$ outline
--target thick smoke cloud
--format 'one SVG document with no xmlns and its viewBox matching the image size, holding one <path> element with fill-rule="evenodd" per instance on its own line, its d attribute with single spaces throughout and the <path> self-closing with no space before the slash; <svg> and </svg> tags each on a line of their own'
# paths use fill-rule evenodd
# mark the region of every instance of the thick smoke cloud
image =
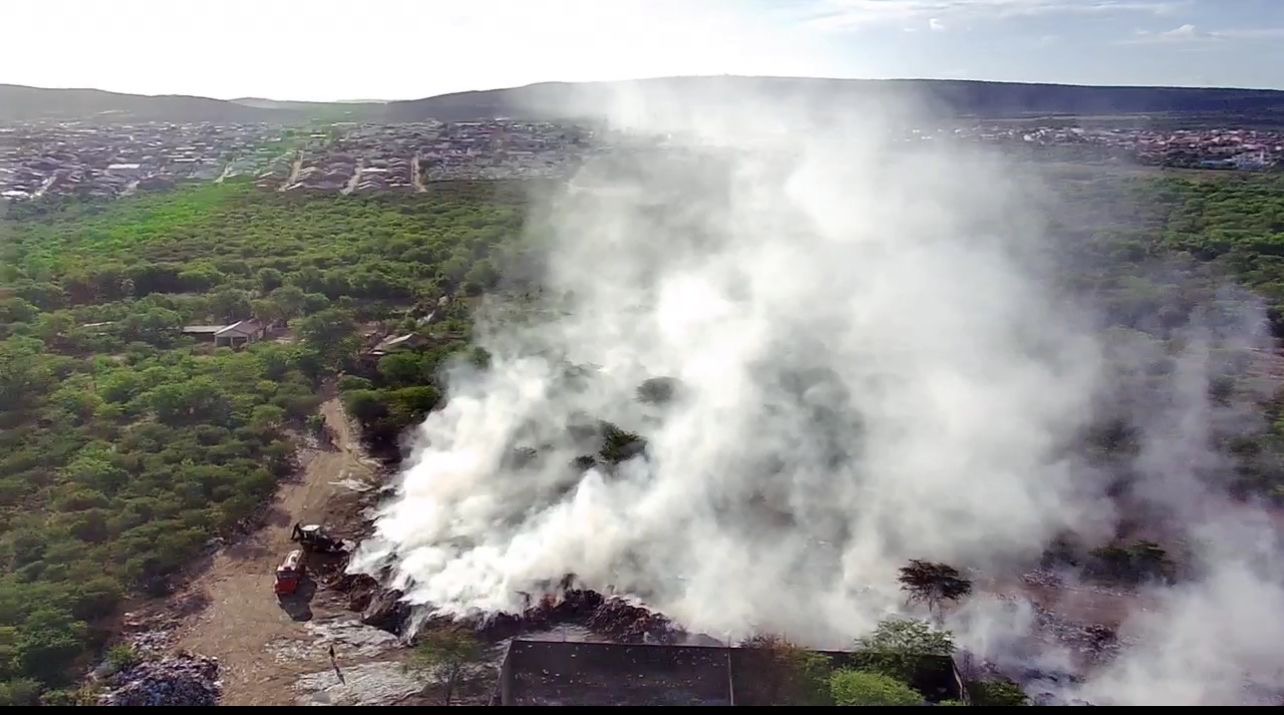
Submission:
<svg viewBox="0 0 1284 715">
<path fill-rule="evenodd" d="M 423 615 L 515 611 L 571 573 L 587 587 L 634 596 L 690 628 L 728 639 L 772 631 L 817 646 L 843 646 L 906 604 L 895 583 L 896 568 L 912 557 L 942 560 L 986 574 L 1020 572 L 1061 532 L 1108 540 L 1120 518 L 1106 469 L 1079 455 L 1074 444 L 1104 408 L 1150 414 L 1134 471 L 1141 479 L 1137 500 L 1179 516 L 1204 537 L 1205 571 L 1188 587 L 1170 592 L 1134 627 L 1142 645 L 1078 689 L 1098 701 L 1147 702 L 1174 677 L 1186 680 L 1163 697 L 1190 702 L 1236 700 L 1227 683 L 1280 666 L 1250 620 L 1279 624 L 1278 609 L 1223 615 L 1249 593 L 1279 606 L 1273 548 L 1261 549 L 1260 562 L 1219 561 L 1218 547 L 1270 533 L 1269 525 L 1231 537 L 1215 532 L 1227 515 L 1209 512 L 1199 477 L 1218 466 L 1206 438 L 1216 410 L 1205 403 L 1211 346 L 1261 339 L 1251 310 L 1241 330 L 1191 343 L 1176 355 L 1163 406 L 1113 395 L 1114 349 L 1144 363 L 1145 349 L 1106 341 L 1083 304 L 1054 288 L 1058 266 L 1022 173 L 987 156 L 931 141 L 909 141 L 910 108 L 862 107 L 822 115 L 808 98 L 619 96 L 610 124 L 626 146 L 587 162 L 566 190 L 540 201 L 529 229 L 546 262 L 541 304 L 521 320 L 483 321 L 478 330 L 492 357 L 488 370 L 459 366 L 449 376 L 449 402 L 420 427 L 396 497 L 383 509 L 355 567 L 386 573 Z M 990 606 L 984 595 L 952 622 L 964 644 L 993 661 L 1016 652 L 1033 618 Z M 644 438 L 646 450 L 616 464 L 576 460 L 602 448 L 598 419 Z M 640 400 L 638 386 L 657 376 L 675 380 L 671 400 Z"/>
</svg>

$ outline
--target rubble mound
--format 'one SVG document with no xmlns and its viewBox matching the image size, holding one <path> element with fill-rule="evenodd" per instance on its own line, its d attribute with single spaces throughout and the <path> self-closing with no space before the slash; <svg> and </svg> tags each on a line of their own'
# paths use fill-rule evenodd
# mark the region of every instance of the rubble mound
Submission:
<svg viewBox="0 0 1284 715">
<path fill-rule="evenodd" d="M 181 653 L 161 660 L 142 662 L 114 676 L 110 682 L 111 689 L 99 698 L 99 704 L 109 706 L 216 706 L 221 696 L 221 683 L 218 679 L 219 665 L 217 659 L 190 654 Z"/>
<path fill-rule="evenodd" d="M 1132 644 L 1130 640 L 1120 638 L 1115 629 L 1099 624 L 1087 624 L 1071 621 L 1035 604 L 1036 617 L 1040 631 L 1050 637 L 1057 643 L 1068 648 L 1087 663 L 1104 663 L 1118 656 L 1122 646 Z"/>
<path fill-rule="evenodd" d="M 513 636 L 523 632 L 547 629 L 559 625 L 570 624 L 582 626 L 593 632 L 618 642 L 629 643 L 653 642 L 670 643 L 680 640 L 684 633 L 666 617 L 620 597 L 606 597 L 595 591 L 583 589 L 571 589 L 563 592 L 559 597 L 547 596 L 536 606 L 527 609 L 519 615 L 501 614 L 489 617 L 477 625 L 478 631 L 488 638 L 500 639 Z"/>
<path fill-rule="evenodd" d="M 606 599 L 589 617 L 586 625 L 592 630 L 622 642 L 669 642 L 675 639 L 678 634 L 676 628 L 667 617 L 618 598 Z"/>
<path fill-rule="evenodd" d="M 373 577 L 363 574 L 348 574 L 344 573 L 325 585 L 329 588 L 348 595 L 348 610 L 364 612 L 381 588 L 380 584 Z"/>
<path fill-rule="evenodd" d="M 372 626 L 397 635 L 401 634 L 410 616 L 410 606 L 402 600 L 403 592 L 396 590 L 389 590 L 377 593 L 369 601 L 363 612 L 360 620 L 364 625 Z"/>
<path fill-rule="evenodd" d="M 502 613 L 479 616 L 467 620 L 480 637 L 491 640 L 500 640 L 521 634 L 566 625 L 580 626 L 596 634 L 620 643 L 675 643 L 683 640 L 687 634 L 666 617 L 623 597 L 603 595 L 590 589 L 572 588 L 569 577 L 563 580 L 557 593 L 544 596 L 538 603 L 517 614 Z M 360 613 L 360 623 L 402 636 L 411 618 L 413 607 L 404 600 L 400 590 L 382 588 L 375 578 L 367 575 L 343 574 L 330 581 L 329 587 L 347 594 L 348 610 Z"/>
</svg>

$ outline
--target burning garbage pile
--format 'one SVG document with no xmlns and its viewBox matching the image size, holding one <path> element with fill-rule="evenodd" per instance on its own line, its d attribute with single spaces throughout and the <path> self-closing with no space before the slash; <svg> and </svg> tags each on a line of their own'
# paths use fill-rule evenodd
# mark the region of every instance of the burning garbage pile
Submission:
<svg viewBox="0 0 1284 715">
<path fill-rule="evenodd" d="M 556 596 L 545 596 L 538 604 L 527 609 L 520 614 L 500 614 L 487 617 L 477 624 L 477 630 L 486 637 L 497 639 L 511 637 L 520 633 L 547 629 L 561 625 L 577 625 L 617 642 L 628 643 L 674 643 L 686 634 L 665 616 L 616 596 L 605 596 L 595 591 L 583 589 L 569 589 Z"/>
<path fill-rule="evenodd" d="M 325 582 L 325 587 L 347 594 L 347 609 L 361 614 L 360 620 L 364 625 L 372 626 L 400 636 L 411 614 L 411 607 L 402 600 L 403 593 L 399 590 L 383 588 L 375 578 L 364 574 L 345 574 L 340 572 Z"/>
<path fill-rule="evenodd" d="M 1122 644 L 1116 630 L 1100 624 L 1081 624 L 1072 622 L 1050 611 L 1036 605 L 1035 609 L 1039 631 L 1049 635 L 1058 643 L 1072 648 L 1076 654 L 1092 663 L 1106 662 L 1117 656 Z"/>
<path fill-rule="evenodd" d="M 480 615 L 467 620 L 480 636 L 492 641 L 566 625 L 578 626 L 610 640 L 622 643 L 674 643 L 682 640 L 687 634 L 666 617 L 621 597 L 603 595 L 595 591 L 584 589 L 567 589 L 556 595 L 547 595 L 534 605 L 517 614 L 502 613 Z M 411 607 L 402 600 L 402 592 L 395 590 L 381 590 L 373 579 L 364 577 L 353 580 L 349 594 L 349 608 L 362 613 L 361 622 L 401 636 L 411 616 Z"/>
<path fill-rule="evenodd" d="M 218 659 L 183 653 L 156 661 L 145 661 L 131 667 L 112 677 L 109 682 L 110 690 L 100 697 L 99 704 L 109 706 L 216 706 L 221 696 L 222 685 L 218 678 L 219 668 Z"/>
<path fill-rule="evenodd" d="M 547 594 L 519 613 L 493 613 L 479 615 L 466 620 L 481 637 L 496 640 L 565 625 L 578 626 L 610 640 L 622 643 L 674 643 L 682 640 L 688 634 L 667 617 L 620 596 L 606 596 L 594 590 L 571 587 L 574 577 L 565 577 L 556 592 Z M 330 587 L 348 594 L 348 610 L 361 613 L 360 622 L 399 635 L 404 635 L 405 627 L 412 617 L 412 607 L 403 599 L 403 591 L 383 588 L 375 578 L 362 574 L 346 574 L 330 582 Z"/>
</svg>

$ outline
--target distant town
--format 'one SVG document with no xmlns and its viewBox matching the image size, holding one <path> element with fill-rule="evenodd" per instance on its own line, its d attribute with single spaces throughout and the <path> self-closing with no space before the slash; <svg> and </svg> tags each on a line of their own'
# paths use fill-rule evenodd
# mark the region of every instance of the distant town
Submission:
<svg viewBox="0 0 1284 715">
<path fill-rule="evenodd" d="M 427 191 L 426 183 L 445 180 L 543 178 L 567 175 L 587 153 L 609 147 L 610 139 L 588 127 L 566 123 L 500 120 L 379 124 L 333 124 L 310 129 L 287 129 L 267 124 L 171 123 L 97 124 L 73 122 L 15 123 L 0 127 L 0 197 L 16 202 L 58 197 L 110 199 L 139 192 L 166 189 L 184 182 L 219 182 L 248 175 L 265 191 L 354 193 Z M 1158 130 L 1038 126 L 994 122 L 912 133 L 911 138 L 974 141 L 1018 152 L 1082 162 L 1128 162 L 1142 165 L 1237 171 L 1262 171 L 1284 169 L 1284 132 L 1226 128 Z"/>
<path fill-rule="evenodd" d="M 261 126 L 204 124 L 83 125 L 75 123 L 0 125 L 0 197 L 16 201 L 59 196 L 105 199 L 131 194 L 137 191 L 169 188 L 182 181 L 213 181 L 250 168 L 262 147 L 280 141 L 280 130 Z"/>
<path fill-rule="evenodd" d="M 424 182 L 459 179 L 499 179 L 544 177 L 562 174 L 588 148 L 591 135 L 585 128 L 547 123 L 493 120 L 477 122 L 334 125 L 310 131 L 259 124 L 181 124 L 159 123 L 103 125 L 72 123 L 20 124 L 0 127 L 0 197 L 17 201 L 66 196 L 88 199 L 109 199 L 142 191 L 168 188 L 182 182 L 222 181 L 249 174 L 261 188 L 282 191 L 321 191 L 347 194 L 386 191 L 422 191 Z"/>
<path fill-rule="evenodd" d="M 298 151 L 280 155 L 255 179 L 259 187 L 287 192 L 300 190 L 347 193 L 363 193 L 383 191 L 424 191 L 424 182 L 443 180 L 537 178 L 565 175 L 590 144 L 591 132 L 578 126 L 547 123 L 493 120 L 468 122 L 365 125 L 310 133 Z"/>
<path fill-rule="evenodd" d="M 971 138 L 990 144 L 1013 145 L 1050 149 L 1061 157 L 1086 161 L 1109 161 L 1128 160 L 1142 165 L 1184 168 L 1261 171 L 1284 167 L 1284 132 L 1229 128 L 1157 130 L 1067 127 L 1047 127 L 979 125 L 955 131 L 956 136 Z"/>
</svg>

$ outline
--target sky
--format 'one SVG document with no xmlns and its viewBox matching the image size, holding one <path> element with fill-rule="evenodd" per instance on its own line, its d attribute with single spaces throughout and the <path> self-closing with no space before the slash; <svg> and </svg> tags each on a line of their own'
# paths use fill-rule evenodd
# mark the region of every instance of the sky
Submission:
<svg viewBox="0 0 1284 715">
<path fill-rule="evenodd" d="M 226 98 L 251 96 L 301 100 L 402 99 L 547 81 L 593 81 L 662 76 L 731 74 L 878 78 L 919 77 L 1126 85 L 1232 86 L 1284 89 L 1284 0 L 364 0 L 360 2 L 324 0 L 13 0 L 0 4 L 0 83 L 55 87 L 87 87 L 147 94 L 180 93 Z"/>
</svg>

